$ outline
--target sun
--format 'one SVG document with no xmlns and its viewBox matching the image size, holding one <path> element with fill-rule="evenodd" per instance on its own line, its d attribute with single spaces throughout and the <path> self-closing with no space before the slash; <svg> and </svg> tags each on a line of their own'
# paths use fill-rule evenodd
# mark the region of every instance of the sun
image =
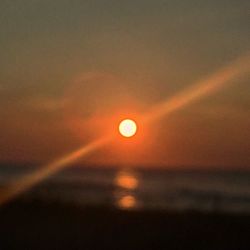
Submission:
<svg viewBox="0 0 250 250">
<path fill-rule="evenodd" d="M 131 137 L 135 135 L 137 131 L 137 126 L 136 122 L 130 119 L 124 119 L 126 120 L 122 120 L 119 125 L 119 131 L 121 135 L 128 138 L 129 137 Z"/>
</svg>

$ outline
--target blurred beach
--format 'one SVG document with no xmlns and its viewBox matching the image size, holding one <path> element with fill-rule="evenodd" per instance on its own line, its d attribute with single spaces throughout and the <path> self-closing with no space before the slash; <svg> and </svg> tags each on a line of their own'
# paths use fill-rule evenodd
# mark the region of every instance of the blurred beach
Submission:
<svg viewBox="0 0 250 250">
<path fill-rule="evenodd" d="M 0 250 L 19 249 L 42 249 L 119 249 L 218 249 L 222 250 L 249 249 L 250 243 L 250 192 L 249 188 L 250 178 L 250 173 L 241 171 L 179 171 L 155 169 L 130 169 L 86 167 L 74 166 L 63 171 L 32 188 L 32 189 L 0 207 Z M 1 166 L 1 191 L 5 189 L 8 183 L 17 179 L 33 170 L 33 167 L 23 166 Z"/>
</svg>

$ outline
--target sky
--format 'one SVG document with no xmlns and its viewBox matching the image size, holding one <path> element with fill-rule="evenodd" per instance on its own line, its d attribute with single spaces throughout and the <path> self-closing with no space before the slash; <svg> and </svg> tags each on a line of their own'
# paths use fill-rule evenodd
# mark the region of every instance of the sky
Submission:
<svg viewBox="0 0 250 250">
<path fill-rule="evenodd" d="M 249 52 L 249 16 L 250 2 L 245 0 L 233 1 L 165 1 L 161 0 L 145 1 L 63 0 L 0 0 L 0 162 L 46 162 L 71 151 L 97 138 L 106 132 L 108 128 L 116 129 L 117 121 L 128 116 L 135 118 L 156 104 L 174 96 L 197 81 L 207 77 L 234 59 Z M 145 127 L 138 127 L 138 137 L 128 142 L 116 141 L 83 160 L 84 164 L 112 165 L 118 166 L 123 165 L 173 167 L 230 167 L 250 169 L 250 94 L 249 73 L 235 81 L 226 88 L 189 105 Z"/>
</svg>

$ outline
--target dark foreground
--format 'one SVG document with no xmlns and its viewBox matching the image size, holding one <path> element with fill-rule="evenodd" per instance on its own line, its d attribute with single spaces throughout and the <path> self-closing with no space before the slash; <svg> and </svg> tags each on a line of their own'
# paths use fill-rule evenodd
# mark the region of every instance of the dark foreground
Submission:
<svg viewBox="0 0 250 250">
<path fill-rule="evenodd" d="M 134 249 L 200 249 L 227 250 L 250 249 L 250 215 L 209 214 L 190 212 L 180 213 L 157 211 L 122 211 L 110 208 L 84 208 L 62 204 L 44 204 L 39 202 L 31 203 L 16 202 L 4 207 L 0 208 L 0 249 L 23 249 L 27 250 L 34 249 L 38 250 L 43 249 L 49 250 L 64 249 Z"/>
</svg>

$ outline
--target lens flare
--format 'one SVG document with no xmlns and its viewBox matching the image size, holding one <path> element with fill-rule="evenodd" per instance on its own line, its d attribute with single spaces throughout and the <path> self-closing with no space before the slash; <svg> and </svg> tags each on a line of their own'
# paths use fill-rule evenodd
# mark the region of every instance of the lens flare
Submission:
<svg viewBox="0 0 250 250">
<path fill-rule="evenodd" d="M 228 84 L 236 80 L 243 75 L 250 72 L 250 53 L 246 53 L 246 55 L 240 57 L 216 72 L 208 77 L 192 85 L 171 98 L 167 100 L 155 105 L 150 109 L 143 115 L 143 122 L 149 122 L 154 121 L 160 118 L 170 114 L 185 107 L 190 104 L 206 96 L 208 96 L 220 90 Z"/>
<path fill-rule="evenodd" d="M 32 173 L 27 175 L 11 184 L 4 190 L 0 194 L 0 205 L 4 204 L 13 199 L 17 196 L 28 190 L 45 179 L 63 169 L 69 166 L 77 160 L 87 155 L 103 146 L 113 138 L 110 135 L 109 137 L 105 137 L 92 142 L 85 146 L 47 165 L 40 168 Z"/>
<path fill-rule="evenodd" d="M 143 122 L 149 122 L 154 121 L 160 118 L 178 110 L 195 101 L 201 98 L 216 92 L 226 85 L 228 83 L 236 79 L 245 73 L 249 72 L 250 59 L 249 52 L 246 56 L 242 57 L 217 72 L 211 76 L 193 85 L 172 98 L 152 107 L 150 110 L 143 115 Z M 69 166 L 80 158 L 87 155 L 92 152 L 94 152 L 105 145 L 113 139 L 113 135 L 109 135 L 106 137 L 95 141 L 63 157 L 58 160 L 43 167 L 9 185 L 6 189 L 2 189 L 0 195 L 0 205 L 1 205 L 11 200 L 45 179 L 59 171 Z M 130 137 L 135 135 L 137 131 L 137 125 L 133 120 L 127 119 L 120 122 L 119 129 L 120 133 L 125 137 Z M 134 196 L 130 195 L 131 196 L 124 196 L 119 202 L 120 207 L 129 208 L 136 206 L 136 200 Z M 121 184 L 130 187 L 138 185 L 131 180 L 123 179 Z"/>
</svg>

